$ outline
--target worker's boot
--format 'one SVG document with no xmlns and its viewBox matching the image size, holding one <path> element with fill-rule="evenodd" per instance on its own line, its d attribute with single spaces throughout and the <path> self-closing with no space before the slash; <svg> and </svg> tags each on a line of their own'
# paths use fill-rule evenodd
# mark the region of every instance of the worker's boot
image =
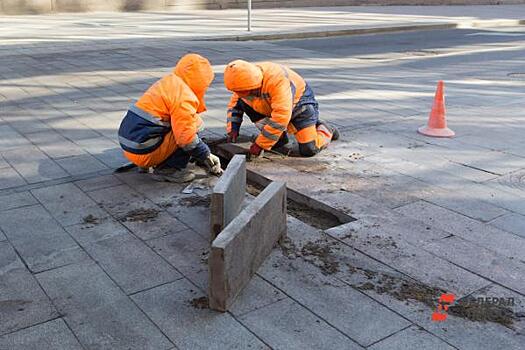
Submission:
<svg viewBox="0 0 525 350">
<path fill-rule="evenodd" d="M 157 181 L 171 182 L 175 183 L 179 183 L 190 182 L 195 179 L 195 174 L 191 171 L 185 168 L 181 169 L 166 167 L 162 167 L 160 168 L 154 168 L 152 175 L 152 178 Z"/>
<path fill-rule="evenodd" d="M 316 127 L 320 125 L 324 125 L 327 129 L 331 131 L 332 135 L 331 141 L 335 141 L 339 139 L 340 135 L 340 134 L 337 128 L 334 126 L 324 121 L 319 120 L 316 124 Z"/>
</svg>

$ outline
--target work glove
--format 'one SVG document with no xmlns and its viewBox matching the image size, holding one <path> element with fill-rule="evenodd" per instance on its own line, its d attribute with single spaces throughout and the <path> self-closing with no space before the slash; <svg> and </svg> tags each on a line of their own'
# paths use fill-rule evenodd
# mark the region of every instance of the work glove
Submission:
<svg viewBox="0 0 525 350">
<path fill-rule="evenodd" d="M 227 136 L 227 143 L 236 143 L 240 132 L 232 130 L 234 131 L 229 132 Z"/>
<path fill-rule="evenodd" d="M 222 175 L 223 171 L 221 167 L 220 160 L 216 155 L 210 153 L 208 157 L 205 162 L 205 165 L 209 173 L 218 176 Z"/>
<path fill-rule="evenodd" d="M 249 152 L 252 157 L 256 157 L 260 156 L 263 150 L 261 147 L 254 142 L 251 146 Z"/>
</svg>

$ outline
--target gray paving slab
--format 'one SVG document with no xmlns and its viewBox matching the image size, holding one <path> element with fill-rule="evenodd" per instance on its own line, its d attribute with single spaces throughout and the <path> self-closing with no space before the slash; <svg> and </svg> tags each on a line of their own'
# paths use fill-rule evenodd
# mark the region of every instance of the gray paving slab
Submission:
<svg viewBox="0 0 525 350">
<path fill-rule="evenodd" d="M 53 319 L 59 316 L 48 297 L 44 293 L 29 271 L 25 267 L 16 254 L 11 245 L 7 242 L 0 242 L 0 281 L 0 293 L 1 297 L 0 304 L 0 311 L 3 318 L 0 318 L 0 334 L 5 334 L 43 322 Z M 4 339 L 0 341 L 0 347 L 8 341 Z"/>
<path fill-rule="evenodd" d="M 332 327 L 323 320 L 310 312 L 304 307 L 289 299 L 286 299 L 249 313 L 239 318 L 240 323 L 241 322 L 270 346 L 274 349 L 363 349 L 362 347 Z"/>
<path fill-rule="evenodd" d="M 30 146 L 30 142 L 18 132 L 8 125 L 0 125 L 0 148 L 3 152 L 17 149 L 18 148 Z"/>
<path fill-rule="evenodd" d="M 511 324 L 504 325 L 510 320 L 506 317 L 500 318 L 500 322 L 484 321 L 469 319 L 450 313 L 444 322 L 433 322 L 427 313 L 415 312 L 412 317 L 418 325 L 447 342 L 458 349 L 472 350 L 479 349 L 497 349 L 501 348 L 510 349 L 521 349 L 525 340 L 525 336 L 523 332 L 525 325 L 522 317 L 514 317 Z M 490 285 L 473 293 L 472 297 L 476 298 L 481 297 L 500 297 L 505 298 L 513 297 L 516 305 L 506 308 L 516 315 L 523 313 L 524 307 L 521 294 L 514 293 L 503 287 L 496 285 Z M 487 319 L 499 319 L 491 317 L 499 313 L 490 311 L 485 313 Z M 509 315 L 509 313 L 504 313 L 504 315 Z"/>
<path fill-rule="evenodd" d="M 298 302 L 361 345 L 367 346 L 379 340 L 408 326 L 410 322 L 396 314 L 367 296 L 357 291 L 348 285 L 330 276 L 324 276 L 317 267 L 301 260 L 290 260 L 280 252 L 274 251 L 259 271 L 260 275 Z"/>
<path fill-rule="evenodd" d="M 40 324 L 0 337 L 0 350 L 36 350 L 45 349 L 68 350 L 81 350 L 83 349 L 76 339 L 74 335 L 61 318 Z"/>
<path fill-rule="evenodd" d="M 438 350 L 451 350 L 456 349 L 424 329 L 417 326 L 412 326 L 385 339 L 367 348 L 373 350 L 405 349 Z"/>
<path fill-rule="evenodd" d="M 278 301 L 286 298 L 286 295 L 273 286 L 256 275 L 250 280 L 250 281 L 246 287 L 238 296 L 229 311 L 235 316 L 240 316 L 274 303 Z"/>
<path fill-rule="evenodd" d="M 470 194 L 465 195 L 462 191 L 449 191 L 443 192 L 437 191 L 432 194 L 423 198 L 427 201 L 467 216 L 474 219 L 487 222 L 507 213 L 509 212 L 504 207 L 500 207 L 495 201 L 490 202 L 468 195 Z"/>
<path fill-rule="evenodd" d="M 130 294 L 134 293 L 182 278 L 182 275 L 172 267 L 143 242 L 128 234 L 123 234 L 105 239 L 82 245 L 90 255 L 104 270 L 123 290 L 126 294 Z"/>
<path fill-rule="evenodd" d="M 65 227 L 65 229 L 81 246 L 120 235 L 129 235 L 129 230 L 118 221 L 110 217 L 103 218 L 101 219 L 93 217 L 94 218 L 89 218 L 88 222 L 78 224 Z"/>
<path fill-rule="evenodd" d="M 521 258 L 525 249 L 525 239 L 480 222 L 427 202 L 420 201 L 396 209 L 397 212 L 412 218 L 426 222 L 430 225 L 435 226 L 450 233 L 476 243 L 490 250 L 497 252 L 503 256 L 514 258 Z"/>
<path fill-rule="evenodd" d="M 102 176 L 98 176 L 91 178 L 83 180 L 75 181 L 75 185 L 85 192 L 88 192 L 115 186 L 121 185 L 122 183 L 118 178 L 112 175 L 104 175 Z"/>
<path fill-rule="evenodd" d="M 153 248 L 157 253 L 163 257 L 189 280 L 198 286 L 203 290 L 207 290 L 208 282 L 208 272 L 207 259 L 209 252 L 209 241 L 190 229 L 155 239 L 149 240 L 146 243 Z"/>
<path fill-rule="evenodd" d="M 72 176 L 79 175 L 91 173 L 107 169 L 108 167 L 92 156 L 88 154 L 81 155 L 57 159 L 56 162 Z"/>
<path fill-rule="evenodd" d="M 270 349 L 228 313 L 221 314 L 207 309 L 201 309 L 192 305 L 192 300 L 202 297 L 203 295 L 197 288 L 185 279 L 181 280 L 133 295 L 132 298 L 139 306 L 163 331 L 178 348 L 183 349 L 229 349 L 233 348 L 244 349 Z"/>
<path fill-rule="evenodd" d="M 32 272 L 36 272 L 54 268 L 60 266 L 87 259 L 87 255 L 64 230 L 49 214 L 43 207 L 36 205 L 37 206 L 24 207 L 1 212 L 0 215 L 0 227 L 13 245 Z"/>
<path fill-rule="evenodd" d="M 39 202 L 32 196 L 30 192 L 26 191 L 24 192 L 19 192 L 2 196 L 0 198 L 0 211 L 8 210 L 13 209 L 20 207 L 33 205 Z"/>
<path fill-rule="evenodd" d="M 26 182 L 14 169 L 10 167 L 5 167 L 7 168 L 0 168 L 0 190 L 3 189 L 25 185 L 27 183 Z"/>
<path fill-rule="evenodd" d="M 7 238 L 3 232 L 4 231 L 0 230 L 0 241 L 4 241 L 8 239 Z"/>
<path fill-rule="evenodd" d="M 107 166 L 111 168 L 115 168 L 129 161 L 123 156 L 122 151 L 118 145 L 106 137 L 98 137 L 87 139 L 77 140 L 76 143 L 77 144 Z M 114 131 L 116 134 L 116 129 Z"/>
<path fill-rule="evenodd" d="M 15 149 L 8 151 L 2 152 L 3 156 L 27 182 L 34 183 L 66 177 L 68 174 L 51 159 L 35 147 L 24 147 L 22 148 Z"/>
<path fill-rule="evenodd" d="M 286 187 L 285 183 L 272 182 L 244 209 L 225 227 L 211 244 L 210 255 L 208 260 L 209 266 L 209 297 L 210 307 L 216 310 L 225 311 L 232 305 L 236 297 L 247 284 L 253 275 L 264 261 L 276 243 L 286 236 L 286 218 L 287 214 Z"/>
<path fill-rule="evenodd" d="M 203 237 L 209 240 L 210 232 L 210 214 L 209 210 L 210 202 L 210 197 L 208 194 L 204 195 L 198 194 L 191 194 L 182 197 L 176 200 L 173 205 L 166 208 L 166 211 L 176 218 L 188 227 L 190 227 Z M 189 206 L 185 203 L 194 203 Z"/>
<path fill-rule="evenodd" d="M 100 189 L 90 192 L 89 195 L 93 200 L 117 219 L 123 219 L 130 213 L 132 213 L 136 210 L 142 210 L 147 209 L 159 211 L 161 209 L 142 195 L 127 185 L 123 184 L 123 185 Z"/>
<path fill-rule="evenodd" d="M 211 231 L 210 242 L 212 242 L 223 229 L 238 215 L 241 210 L 241 206 L 244 201 L 246 189 L 246 157 L 243 155 L 235 155 L 230 161 L 228 166 L 219 180 L 214 187 L 211 194 L 210 218 L 211 220 Z"/>
<path fill-rule="evenodd" d="M 26 137 L 43 152 L 53 159 L 81 155 L 85 153 L 79 146 L 62 136 L 54 130 L 45 130 L 47 131 L 36 132 L 27 134 Z"/>
<path fill-rule="evenodd" d="M 38 274 L 37 278 L 60 312 L 64 315 L 64 319 L 73 331 L 84 348 L 112 349 L 143 349 L 147 348 L 168 349 L 173 346 L 159 330 L 111 280 L 95 263 L 84 263 L 71 265 Z"/>
<path fill-rule="evenodd" d="M 465 269 L 459 267 L 443 258 L 443 256 L 438 254 L 434 255 L 422 249 L 427 243 L 421 242 L 416 246 L 405 241 L 403 237 L 405 230 L 402 226 L 390 229 L 391 224 L 387 223 L 383 225 L 375 222 L 368 222 L 360 220 L 325 231 L 330 235 L 341 240 L 350 246 L 382 263 L 387 265 L 406 275 L 427 285 L 453 292 L 457 295 L 464 296 L 487 285 L 489 281 L 479 277 Z M 429 242 L 438 242 L 443 241 L 438 239 Z M 423 228 L 423 233 L 427 230 Z"/>
<path fill-rule="evenodd" d="M 506 258 L 474 243 L 465 240 L 459 237 L 451 237 L 436 241 L 426 244 L 423 248 L 433 254 L 453 263 L 454 265 L 459 266 L 500 284 L 519 293 L 524 293 L 525 289 L 525 281 L 521 278 L 525 270 L 525 263 L 521 260 Z"/>
<path fill-rule="evenodd" d="M 58 185 L 45 187 L 33 190 L 31 192 L 53 216 L 61 225 L 66 226 L 84 222 L 84 219 L 90 215 L 96 218 L 101 219 L 109 215 L 101 208 L 88 196 L 72 183 L 66 183 Z"/>
<path fill-rule="evenodd" d="M 525 238 L 525 216 L 519 214 L 511 213 L 497 218 L 489 222 L 490 225 Z"/>
</svg>

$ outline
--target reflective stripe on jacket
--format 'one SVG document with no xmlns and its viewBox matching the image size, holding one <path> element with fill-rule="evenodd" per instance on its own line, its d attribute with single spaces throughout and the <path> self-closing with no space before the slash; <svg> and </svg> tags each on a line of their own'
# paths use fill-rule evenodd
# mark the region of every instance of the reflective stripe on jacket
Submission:
<svg viewBox="0 0 525 350">
<path fill-rule="evenodd" d="M 181 78 L 173 73 L 164 77 L 151 86 L 137 102 L 130 107 L 119 128 L 119 141 L 123 149 L 129 152 L 137 154 L 146 154 L 156 149 L 162 142 L 163 137 L 167 132 L 172 131 L 176 140 L 177 146 L 189 152 L 202 143 L 197 134 L 203 122 L 197 113 L 199 106 L 199 99 Z"/>
<path fill-rule="evenodd" d="M 286 129 L 292 118 L 292 113 L 295 107 L 299 106 L 307 85 L 303 79 L 295 72 L 289 68 L 272 62 L 264 62 L 256 64 L 263 73 L 263 81 L 262 86 L 257 95 L 240 98 L 237 94 L 233 93 L 228 106 L 227 125 L 227 131 L 238 130 L 242 122 L 242 118 L 244 111 L 239 100 L 246 104 L 259 114 L 266 117 L 263 127 L 255 142 L 263 149 L 270 149 L 279 139 L 281 135 Z M 310 103 L 317 103 L 314 98 Z"/>
<path fill-rule="evenodd" d="M 135 105 L 131 105 L 120 126 L 118 133 L 119 141 L 122 148 L 129 152 L 137 154 L 146 154 L 151 152 L 157 148 L 162 143 L 164 135 L 171 130 L 170 123 L 162 120 L 142 110 Z"/>
</svg>

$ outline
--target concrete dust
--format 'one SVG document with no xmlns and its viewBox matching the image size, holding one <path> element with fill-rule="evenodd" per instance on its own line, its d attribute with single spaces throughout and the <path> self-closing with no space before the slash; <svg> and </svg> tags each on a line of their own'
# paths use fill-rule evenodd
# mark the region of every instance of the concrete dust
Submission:
<svg viewBox="0 0 525 350">
<path fill-rule="evenodd" d="M 209 307 L 209 302 L 207 297 L 198 297 L 200 298 L 195 298 L 190 301 L 190 303 L 194 308 L 201 309 L 208 309 Z"/>
<path fill-rule="evenodd" d="M 99 224 L 98 218 L 96 217 L 91 214 L 89 214 L 83 218 L 83 223 L 86 224 L 92 224 L 94 225 Z"/>
<path fill-rule="evenodd" d="M 119 221 L 124 222 L 148 222 L 153 220 L 159 215 L 159 210 L 152 208 L 138 208 L 128 212 L 123 216 L 119 218 Z"/>
<path fill-rule="evenodd" d="M 482 303 L 476 303 L 468 299 L 460 300 L 455 304 L 449 307 L 448 313 L 452 315 L 470 320 L 476 322 L 490 322 L 500 324 L 510 329 L 514 329 L 513 325 L 517 318 L 516 314 L 509 308 L 498 304 Z"/>
<path fill-rule="evenodd" d="M 211 195 L 201 196 L 195 195 L 197 196 L 190 196 L 182 198 L 178 201 L 181 206 L 190 207 L 209 207 L 211 202 Z"/>
<path fill-rule="evenodd" d="M 308 241 L 299 249 L 287 236 L 279 242 L 281 250 L 285 256 L 291 259 L 300 258 L 305 261 L 314 265 L 320 269 L 323 274 L 330 275 L 339 272 L 339 262 L 333 253 L 333 249 L 338 249 L 339 242 L 335 241 L 329 241 L 325 239 L 321 239 L 316 241 Z"/>
</svg>

